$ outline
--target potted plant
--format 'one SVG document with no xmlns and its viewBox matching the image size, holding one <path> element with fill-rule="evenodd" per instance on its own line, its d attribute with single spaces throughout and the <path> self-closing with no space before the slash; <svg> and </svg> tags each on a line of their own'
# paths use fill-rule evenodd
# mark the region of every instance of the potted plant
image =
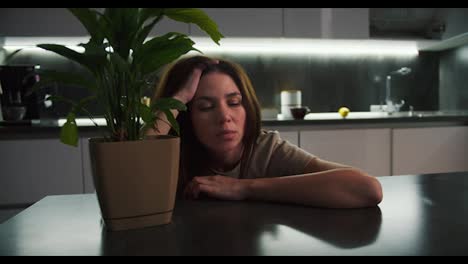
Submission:
<svg viewBox="0 0 468 264">
<path fill-rule="evenodd" d="M 72 73 L 45 71 L 41 72 L 41 81 L 38 85 L 43 86 L 51 82 L 58 82 L 80 86 L 90 90 L 92 95 L 77 101 L 57 96 L 51 96 L 50 100 L 60 100 L 69 102 L 72 107 L 61 130 L 60 138 L 63 143 L 75 146 L 78 144 L 78 130 L 75 118 L 80 111 L 88 114 L 92 121 L 94 117 L 86 110 L 86 104 L 95 100 L 105 109 L 104 117 L 107 123 L 103 137 L 89 139 L 91 161 L 93 169 L 93 179 L 103 219 L 108 230 L 120 230 L 164 224 L 171 222 L 178 176 L 180 138 L 176 136 L 167 136 L 155 138 L 144 138 L 145 128 L 154 126 L 156 119 L 155 111 L 163 111 L 173 128 L 178 134 L 178 125 L 170 109 L 186 110 L 185 105 L 175 99 L 163 98 L 148 105 L 140 101 L 149 81 L 160 68 L 192 50 L 195 43 L 186 35 L 175 32 L 148 38 L 150 32 L 158 22 L 165 17 L 179 22 L 195 24 L 205 31 L 217 45 L 223 36 L 218 30 L 216 24 L 201 10 L 189 8 L 108 8 L 101 11 L 84 8 L 70 8 L 71 13 L 80 21 L 90 34 L 89 42 L 79 44 L 85 51 L 79 52 L 61 45 L 53 44 L 40 44 L 38 47 L 61 55 L 84 66 L 91 73 L 92 79 Z"/>
</svg>

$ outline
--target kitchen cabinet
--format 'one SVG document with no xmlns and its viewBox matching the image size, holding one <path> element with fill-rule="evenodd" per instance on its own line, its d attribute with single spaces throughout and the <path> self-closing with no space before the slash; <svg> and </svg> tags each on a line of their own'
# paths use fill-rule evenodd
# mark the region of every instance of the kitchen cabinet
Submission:
<svg viewBox="0 0 468 264">
<path fill-rule="evenodd" d="M 325 32 L 328 36 L 322 34 L 322 37 L 336 39 L 369 39 L 369 8 L 330 8 L 330 10 L 324 8 L 321 10 L 327 14 L 331 14 L 331 18 L 329 18 L 329 21 L 325 20 L 321 21 L 324 23 L 330 23 L 330 32 Z M 325 18 L 327 17 L 325 14 Z"/>
<path fill-rule="evenodd" d="M 412 128 L 393 128 L 392 169 L 394 175 L 409 174 L 438 173 L 443 172 L 468 171 L 468 164 L 467 160 L 468 154 L 468 127 L 464 126 L 454 126 L 450 127 Z"/>
<path fill-rule="evenodd" d="M 322 38 L 322 28 L 324 28 L 322 25 L 322 8 L 284 8 L 284 36 L 292 38 Z"/>
<path fill-rule="evenodd" d="M 0 205 L 7 205 L 30 204 L 35 202 L 48 195 L 83 193 L 83 188 L 81 147 L 72 147 L 65 145 L 55 138 L 51 139 L 47 138 L 45 139 L 0 140 L 0 165 L 1 169 L 0 186 Z"/>
<path fill-rule="evenodd" d="M 77 18 L 72 15 L 66 8 L 2 8 L 0 11 L 0 37 L 10 36 L 13 37 L 34 37 L 51 36 L 56 37 L 69 36 L 76 37 L 89 35 L 84 27 Z M 150 36 L 158 35 L 173 31 L 188 34 L 190 25 L 164 18 L 150 31 Z"/>
<path fill-rule="evenodd" d="M 351 38 L 356 39 L 369 37 L 369 8 L 364 8 L 201 8 L 217 23 L 221 33 L 227 37 L 280 37 L 303 38 Z M 0 36 L 25 37 L 54 36 L 71 36 L 76 37 L 88 35 L 87 31 L 75 17 L 65 8 L 2 8 L 0 12 Z M 153 36 L 172 31 L 198 36 L 206 37 L 206 34 L 193 24 L 189 25 L 164 18 L 154 27 L 149 36 Z"/>
<path fill-rule="evenodd" d="M 381 128 L 375 129 L 334 129 L 300 130 L 300 147 L 312 154 L 320 158 L 327 160 L 357 167 L 375 176 L 386 176 L 391 175 L 390 166 L 390 162 L 391 144 L 390 140 L 391 128 Z"/>
<path fill-rule="evenodd" d="M 92 169 L 89 150 L 89 138 L 87 137 L 85 138 L 80 138 L 80 145 L 82 150 L 81 155 L 81 156 L 83 163 L 83 177 L 84 193 L 94 193 L 95 191 L 92 174 Z"/>
<path fill-rule="evenodd" d="M 283 34 L 283 29 L 282 8 L 201 8 L 211 18 L 216 22 L 221 33 L 227 37 L 281 37 Z M 190 27 L 190 36 L 205 36 L 207 35 L 195 25 L 191 24 Z"/>
<path fill-rule="evenodd" d="M 317 38 L 340 39 L 365 39 L 369 38 L 369 8 L 284 8 L 284 36 L 294 38 Z"/>
<path fill-rule="evenodd" d="M 339 39 L 350 38 L 357 39 L 369 37 L 369 17 L 368 8 L 204 8 L 203 10 L 217 23 L 221 33 L 228 37 L 280 37 L 303 38 L 328 38 Z M 204 36 L 205 34 L 195 26 L 191 24 L 190 34 L 194 36 Z"/>
<path fill-rule="evenodd" d="M 2 8 L 0 11 L 0 35 L 3 36 L 22 37 L 41 36 L 84 36 L 88 35 L 87 31 L 81 24 L 69 11 L 64 8 Z"/>
</svg>

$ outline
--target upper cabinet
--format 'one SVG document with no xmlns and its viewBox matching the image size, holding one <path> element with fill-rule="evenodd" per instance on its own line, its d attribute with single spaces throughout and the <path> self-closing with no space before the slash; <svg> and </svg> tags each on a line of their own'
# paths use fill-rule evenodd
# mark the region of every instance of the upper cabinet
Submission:
<svg viewBox="0 0 468 264">
<path fill-rule="evenodd" d="M 368 8 L 204 8 L 203 10 L 217 23 L 221 33 L 227 37 L 279 37 L 302 38 L 351 38 L 356 39 L 369 37 L 369 17 Z M 198 27 L 191 25 L 190 34 L 194 36 L 204 36 Z"/>
<path fill-rule="evenodd" d="M 221 33 L 227 37 L 314 38 L 337 39 L 391 39 L 432 40 L 436 45 L 431 50 L 451 48 L 448 44 L 453 46 L 467 43 L 468 27 L 468 8 L 201 8 L 217 23 Z M 2 8 L 0 12 L 0 37 L 55 36 L 87 36 L 87 32 L 77 19 L 65 8 Z M 150 35 L 157 35 L 171 31 L 184 33 L 194 36 L 208 36 L 193 24 L 188 25 L 165 18 L 155 26 Z M 465 36 L 461 41 L 459 36 Z"/>
<path fill-rule="evenodd" d="M 283 34 L 282 8 L 201 8 L 211 18 L 216 22 L 221 33 L 226 37 L 281 37 Z M 190 25 L 190 34 L 193 36 L 207 36 L 195 25 Z"/>
<path fill-rule="evenodd" d="M 323 29 L 322 24 L 322 8 L 284 8 L 284 36 L 294 38 L 321 38 Z"/>
<path fill-rule="evenodd" d="M 410 40 L 416 40 L 420 41 L 419 49 L 422 51 L 440 51 L 458 47 L 464 45 L 468 44 L 468 8 L 369 8 L 370 38 Z"/>
<path fill-rule="evenodd" d="M 325 35 L 322 34 L 322 37 L 336 39 L 365 39 L 369 38 L 369 8 L 322 8 L 322 22 L 324 26 L 328 25 L 329 28 L 325 28 L 329 31 L 324 31 Z"/>
<path fill-rule="evenodd" d="M 72 15 L 66 8 L 2 8 L 0 11 L 0 37 L 40 37 L 44 36 L 59 37 L 65 37 L 69 36 L 73 37 L 86 36 L 89 34 L 77 18 Z M 189 34 L 189 27 L 187 24 L 174 21 L 164 18 L 155 26 L 149 35 L 157 35 L 172 31 Z"/>
<path fill-rule="evenodd" d="M 87 31 L 81 24 L 69 11 L 64 8 L 2 8 L 0 11 L 0 36 L 28 37 L 33 36 L 83 36 L 87 35 Z"/>
<path fill-rule="evenodd" d="M 468 8 L 369 8 L 369 16 L 370 38 L 385 38 L 414 39 L 446 40 L 468 32 Z"/>
<path fill-rule="evenodd" d="M 436 8 L 370 8 L 369 10 L 370 38 L 377 38 L 408 39 L 440 39 L 444 30 L 444 22 L 440 16 L 440 9 Z"/>
</svg>

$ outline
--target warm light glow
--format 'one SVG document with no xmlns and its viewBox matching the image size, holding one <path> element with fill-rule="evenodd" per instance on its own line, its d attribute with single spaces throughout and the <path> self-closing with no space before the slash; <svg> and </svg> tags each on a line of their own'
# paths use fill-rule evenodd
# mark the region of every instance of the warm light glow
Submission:
<svg viewBox="0 0 468 264">
<path fill-rule="evenodd" d="M 275 55 L 298 56 L 310 55 L 339 56 L 343 55 L 348 56 L 362 55 L 367 56 L 379 56 L 414 57 L 418 55 L 418 44 L 416 41 L 394 40 L 374 40 L 370 39 L 352 40 L 326 39 L 273 38 L 238 38 L 228 37 L 221 40 L 219 46 L 210 39 L 206 37 L 190 37 L 194 40 L 196 48 L 205 53 L 229 53 L 251 55 Z M 77 51 L 81 52 L 83 48 L 75 46 L 80 43 L 87 43 L 88 37 L 83 37 L 6 37 L 4 47 L 13 49 L 24 48 L 36 48 L 36 44 L 52 43 L 65 45 Z"/>
</svg>

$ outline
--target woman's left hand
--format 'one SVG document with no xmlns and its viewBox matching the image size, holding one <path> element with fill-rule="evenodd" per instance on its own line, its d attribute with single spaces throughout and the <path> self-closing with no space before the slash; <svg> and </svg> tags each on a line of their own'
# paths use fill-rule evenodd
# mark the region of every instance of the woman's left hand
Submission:
<svg viewBox="0 0 468 264">
<path fill-rule="evenodd" d="M 247 193 L 249 180 L 243 179 L 237 179 L 225 176 L 216 175 L 214 176 L 194 177 L 191 184 L 197 185 L 197 191 L 202 192 L 206 194 L 211 197 L 228 200 L 243 200 L 247 198 Z"/>
</svg>

